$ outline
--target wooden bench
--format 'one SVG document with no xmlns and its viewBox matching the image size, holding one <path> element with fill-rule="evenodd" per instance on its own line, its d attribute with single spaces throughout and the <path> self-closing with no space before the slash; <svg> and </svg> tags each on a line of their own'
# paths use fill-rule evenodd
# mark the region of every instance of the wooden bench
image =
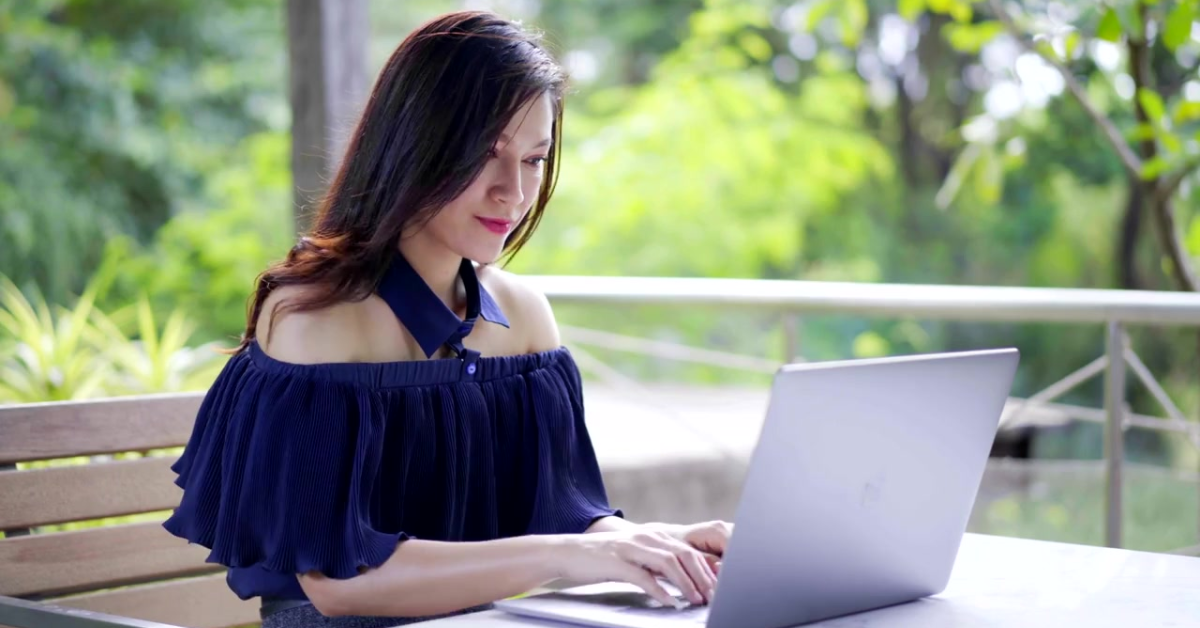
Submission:
<svg viewBox="0 0 1200 628">
<path fill-rule="evenodd" d="M 68 531 L 28 534 L 29 529 L 44 525 L 169 510 L 177 506 L 182 495 L 169 468 L 176 456 L 151 457 L 17 471 L 14 463 L 180 447 L 187 442 L 203 395 L 199 393 L 143 396 L 90 401 L 0 406 L 0 531 L 7 531 L 0 543 L 0 628 L 97 628 L 103 626 L 154 628 L 221 628 L 259 624 L 257 600 L 241 601 L 227 587 L 222 566 L 204 562 L 209 550 L 173 536 L 161 528 L 161 520 Z"/>
</svg>

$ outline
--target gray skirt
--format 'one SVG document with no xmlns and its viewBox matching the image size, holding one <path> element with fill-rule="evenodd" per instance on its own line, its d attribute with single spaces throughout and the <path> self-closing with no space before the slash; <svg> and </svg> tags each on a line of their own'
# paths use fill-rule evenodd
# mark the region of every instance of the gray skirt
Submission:
<svg viewBox="0 0 1200 628">
<path fill-rule="evenodd" d="M 387 628 L 406 625 L 436 619 L 482 611 L 491 608 L 490 604 L 442 615 L 410 618 L 366 616 L 350 616 L 328 617 L 323 615 L 310 603 L 304 603 L 263 614 L 262 628 Z"/>
</svg>

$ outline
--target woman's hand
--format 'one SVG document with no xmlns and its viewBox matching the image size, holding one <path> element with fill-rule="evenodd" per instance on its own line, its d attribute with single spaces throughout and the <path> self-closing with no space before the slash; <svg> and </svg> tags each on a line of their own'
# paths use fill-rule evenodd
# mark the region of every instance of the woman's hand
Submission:
<svg viewBox="0 0 1200 628">
<path fill-rule="evenodd" d="M 724 521 L 709 521 L 700 523 L 684 525 L 676 524 L 654 523 L 643 524 L 642 528 L 665 533 L 690 546 L 703 554 L 714 573 L 719 573 L 720 562 L 726 551 L 728 543 L 733 531 L 733 525 Z"/>
<path fill-rule="evenodd" d="M 560 576 L 574 582 L 589 583 L 612 581 L 626 582 L 637 586 L 664 605 L 676 606 L 677 602 L 656 580 L 661 576 L 676 586 L 688 600 L 695 604 L 703 604 L 712 598 L 716 583 L 716 577 L 704 553 L 671 533 L 646 527 L 638 527 L 633 529 L 564 536 L 559 552 L 555 552 L 555 567 Z"/>
</svg>

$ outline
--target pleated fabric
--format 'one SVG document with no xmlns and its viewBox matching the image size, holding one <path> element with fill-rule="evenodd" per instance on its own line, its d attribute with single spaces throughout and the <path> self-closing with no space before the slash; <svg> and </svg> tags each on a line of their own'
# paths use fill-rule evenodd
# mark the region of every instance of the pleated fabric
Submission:
<svg viewBox="0 0 1200 628">
<path fill-rule="evenodd" d="M 407 362 L 298 365 L 274 360 L 253 343 L 231 358 L 204 399 L 186 449 L 173 467 L 184 498 L 163 526 L 173 534 L 210 549 L 207 561 L 228 566 L 228 585 L 241 598 L 306 599 L 295 574 L 318 570 L 331 578 L 348 578 L 386 561 L 404 540 L 479 541 L 528 534 L 582 533 L 596 518 L 622 514 L 610 507 L 584 420 L 581 379 L 567 348 L 527 355 L 476 358 L 469 373 L 460 359 Z"/>
</svg>

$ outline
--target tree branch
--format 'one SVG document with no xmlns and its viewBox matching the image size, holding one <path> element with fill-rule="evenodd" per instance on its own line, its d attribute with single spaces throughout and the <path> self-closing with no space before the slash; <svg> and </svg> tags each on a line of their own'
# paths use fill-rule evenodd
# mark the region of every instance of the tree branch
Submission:
<svg viewBox="0 0 1200 628">
<path fill-rule="evenodd" d="M 1152 207 L 1164 246 L 1175 270 L 1173 278 L 1181 290 L 1190 291 L 1200 291 L 1200 281 L 1193 268 L 1191 259 L 1176 223 L 1173 200 L 1169 198 L 1159 202 L 1153 202 Z"/>
<path fill-rule="evenodd" d="M 1159 91 L 1163 94 L 1164 99 L 1168 99 L 1177 95 L 1183 89 L 1187 82 L 1197 75 L 1200 70 L 1200 58 L 1189 67 L 1183 70 L 1177 76 L 1172 78 L 1169 82 L 1165 82 L 1161 87 Z"/>
<path fill-rule="evenodd" d="M 1142 161 L 1133 151 L 1117 126 L 1090 101 L 1083 86 L 1068 67 L 1054 55 L 1047 54 L 1031 43 L 1003 6 L 1003 0 L 989 0 L 990 5 L 998 20 L 1023 49 L 1036 54 L 1059 71 L 1063 78 L 1066 86 L 1084 110 L 1100 128 L 1116 152 L 1127 171 L 1134 177 L 1141 177 Z"/>
<path fill-rule="evenodd" d="M 1196 172 L 1200 167 L 1200 155 L 1192 157 L 1186 164 L 1179 168 L 1172 174 L 1168 177 L 1160 179 L 1159 184 L 1156 189 L 1156 196 L 1160 202 L 1164 202 L 1170 199 L 1178 190 L 1184 180 L 1190 175 Z"/>
<path fill-rule="evenodd" d="M 1185 244 L 1177 227 L 1174 204 L 1170 193 L 1166 193 L 1167 185 L 1178 186 L 1174 181 L 1177 176 L 1187 172 L 1189 168 L 1185 167 L 1173 175 L 1170 182 L 1165 183 L 1160 175 L 1152 180 L 1136 179 L 1131 182 L 1145 190 L 1142 201 L 1147 203 L 1156 223 L 1160 244 L 1170 260 L 1173 270 L 1172 279 L 1181 291 L 1200 291 L 1200 284 Z M 1151 48 L 1145 31 L 1149 18 L 1149 7 L 1140 1 L 1136 8 L 1140 13 L 1141 31 L 1128 38 L 1130 56 L 1129 65 L 1136 90 L 1155 90 L 1155 78 L 1151 62 Z M 1152 138 L 1144 138 L 1140 144 L 1141 158 L 1147 161 L 1158 157 L 1158 145 Z M 1149 115 L 1139 100 L 1135 100 L 1135 116 L 1139 124 L 1144 126 L 1150 123 Z"/>
</svg>

